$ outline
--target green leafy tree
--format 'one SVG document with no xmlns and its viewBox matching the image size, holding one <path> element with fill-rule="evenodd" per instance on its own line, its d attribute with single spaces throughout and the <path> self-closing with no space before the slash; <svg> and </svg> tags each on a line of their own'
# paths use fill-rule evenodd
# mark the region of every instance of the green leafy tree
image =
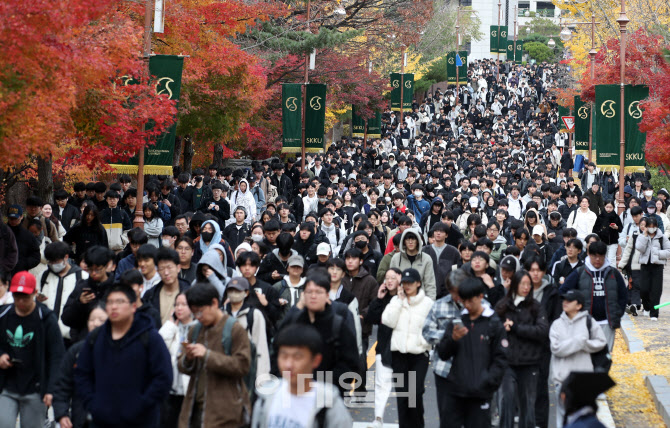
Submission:
<svg viewBox="0 0 670 428">
<path fill-rule="evenodd" d="M 549 61 L 554 56 L 554 52 L 547 46 L 539 42 L 531 42 L 529 43 L 524 43 L 524 48 L 528 53 L 530 57 L 538 62 Z"/>
</svg>

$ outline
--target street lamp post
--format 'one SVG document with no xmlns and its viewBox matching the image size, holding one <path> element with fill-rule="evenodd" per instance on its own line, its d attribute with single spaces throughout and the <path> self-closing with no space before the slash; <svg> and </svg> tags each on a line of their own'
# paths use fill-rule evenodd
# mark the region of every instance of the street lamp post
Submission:
<svg viewBox="0 0 670 428">
<path fill-rule="evenodd" d="M 620 146 L 619 185 L 618 212 L 621 213 L 625 210 L 624 192 L 625 146 L 625 110 L 624 106 L 625 100 L 625 69 L 626 47 L 626 40 L 627 24 L 630 22 L 626 15 L 625 0 L 621 0 L 621 6 L 620 15 L 617 21 L 619 23 L 621 36 L 620 43 Z"/>
<path fill-rule="evenodd" d="M 302 95 L 302 124 L 301 147 L 301 172 L 305 172 L 306 144 L 306 104 L 307 102 L 306 97 L 307 85 L 309 82 L 309 66 L 310 54 L 305 52 L 304 67 L 304 81 Z M 306 13 L 306 31 L 310 33 L 310 17 L 311 1 L 307 0 Z"/>
<path fill-rule="evenodd" d="M 404 116 L 404 85 L 405 63 L 406 47 L 403 43 L 401 46 L 401 70 L 400 93 L 400 114 L 399 125 L 403 124 Z"/>
<path fill-rule="evenodd" d="M 517 9 L 517 5 L 515 5 L 514 8 L 514 33 L 513 52 L 513 56 L 512 60 L 514 64 L 515 62 L 516 51 L 517 33 L 517 16 L 518 14 Z"/>
<path fill-rule="evenodd" d="M 457 8 L 456 27 L 457 34 L 456 45 L 456 51 L 455 53 L 458 57 L 460 46 L 460 24 L 459 26 L 460 12 L 461 11 L 460 6 Z M 459 68 L 456 64 L 456 88 L 455 105 L 458 106 L 460 98 L 460 87 Z"/>
<path fill-rule="evenodd" d="M 500 58 L 500 47 L 498 44 L 497 53 L 497 57 L 496 66 L 497 70 L 496 80 L 499 85 L 500 80 L 499 77 L 500 62 L 499 64 Z M 498 40 L 500 40 L 500 31 L 501 9 L 501 1 L 499 0 L 498 5 L 498 28 L 497 26 L 498 34 Z M 506 39 L 505 41 L 505 50 L 506 48 Z"/>
</svg>

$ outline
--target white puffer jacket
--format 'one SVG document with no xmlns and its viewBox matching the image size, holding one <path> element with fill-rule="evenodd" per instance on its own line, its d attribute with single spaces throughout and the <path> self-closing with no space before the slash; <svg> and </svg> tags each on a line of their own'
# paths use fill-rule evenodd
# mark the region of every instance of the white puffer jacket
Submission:
<svg viewBox="0 0 670 428">
<path fill-rule="evenodd" d="M 433 304 L 433 300 L 427 297 L 422 289 L 419 289 L 417 295 L 408 299 L 401 299 L 397 296 L 393 297 L 382 314 L 382 323 L 387 326 L 393 329 L 391 340 L 391 351 L 396 351 L 408 354 L 421 354 L 431 349 L 431 345 L 422 337 L 422 329 L 426 318 Z"/>
<path fill-rule="evenodd" d="M 655 236 L 651 237 L 647 236 L 644 234 L 639 235 L 636 241 L 636 248 L 640 253 L 640 264 L 645 264 L 649 263 L 654 264 L 665 265 L 670 255 L 670 242 L 668 239 L 659 228 L 656 232 Z"/>
</svg>

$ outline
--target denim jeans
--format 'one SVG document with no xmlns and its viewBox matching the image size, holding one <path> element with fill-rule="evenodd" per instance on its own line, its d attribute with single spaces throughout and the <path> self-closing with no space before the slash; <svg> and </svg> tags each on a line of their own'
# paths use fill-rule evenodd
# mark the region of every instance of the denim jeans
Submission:
<svg viewBox="0 0 670 428">
<path fill-rule="evenodd" d="M 22 395 L 4 390 L 0 394 L 0 428 L 15 428 L 17 419 L 20 414 L 21 428 L 41 428 L 46 418 L 46 407 L 43 402 L 41 396 L 37 393 Z"/>
<path fill-rule="evenodd" d="M 514 417 L 516 413 L 516 406 L 518 400 L 519 414 L 519 419 L 518 428 L 535 428 L 535 403 L 537 395 L 537 391 L 539 371 L 539 365 L 530 365 L 528 366 L 510 366 L 504 376 L 502 386 L 502 406 L 500 410 L 501 417 L 500 422 L 500 428 L 514 428 Z"/>
</svg>

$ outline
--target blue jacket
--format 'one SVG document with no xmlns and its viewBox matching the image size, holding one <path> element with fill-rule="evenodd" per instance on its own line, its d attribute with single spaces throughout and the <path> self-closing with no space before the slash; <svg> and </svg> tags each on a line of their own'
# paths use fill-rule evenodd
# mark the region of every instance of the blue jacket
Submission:
<svg viewBox="0 0 670 428">
<path fill-rule="evenodd" d="M 85 408 L 92 415 L 95 426 L 103 428 L 122 427 L 152 428 L 158 426 L 161 404 L 169 393 L 173 379 L 173 374 L 170 355 L 163 340 L 155 328 L 152 320 L 145 313 L 136 313 L 132 326 L 125 336 L 116 343 L 112 341 L 110 321 L 106 321 L 100 328 L 94 340 L 90 333 L 80 353 L 75 370 L 75 388 L 77 395 L 83 402 Z"/>
<path fill-rule="evenodd" d="M 420 224 L 422 216 L 430 210 L 431 204 L 427 201 L 425 199 L 417 200 L 412 193 L 411 195 L 407 196 L 406 203 L 407 208 L 412 210 L 414 213 L 416 222 Z"/>
</svg>

